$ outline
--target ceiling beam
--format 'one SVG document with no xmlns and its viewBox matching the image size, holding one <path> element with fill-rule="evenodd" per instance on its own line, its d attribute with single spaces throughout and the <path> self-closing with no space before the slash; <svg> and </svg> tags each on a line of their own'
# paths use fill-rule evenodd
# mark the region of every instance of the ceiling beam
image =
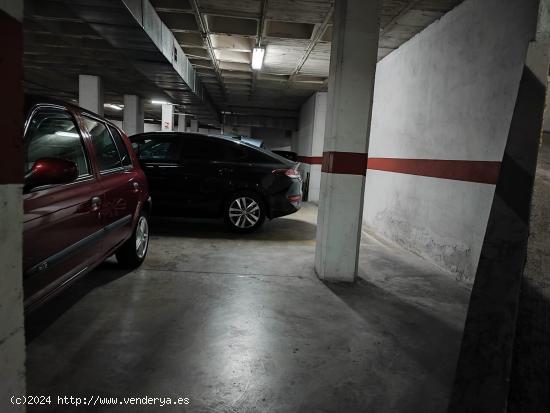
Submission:
<svg viewBox="0 0 550 413">
<path fill-rule="evenodd" d="M 417 5 L 421 0 L 411 0 L 407 5 L 402 8 L 398 14 L 394 17 L 382 28 L 381 27 L 380 36 L 381 37 L 391 30 L 397 24 L 400 19 Z"/>
<path fill-rule="evenodd" d="M 316 27 L 316 30 L 312 37 L 308 47 L 299 61 L 295 68 L 292 72 L 289 77 L 289 82 L 295 81 L 293 80 L 299 73 L 305 63 L 309 57 L 311 53 L 320 40 L 324 33 L 332 18 L 334 7 L 333 3 L 332 3 L 322 23 Z"/>
<path fill-rule="evenodd" d="M 217 61 L 206 24 L 203 18 L 199 8 L 198 0 L 190 0 L 191 5 L 204 42 L 206 44 L 208 52 L 211 58 L 217 78 L 220 83 L 222 95 L 222 98 L 225 102 L 226 98 L 226 91 L 218 61 Z"/>
</svg>

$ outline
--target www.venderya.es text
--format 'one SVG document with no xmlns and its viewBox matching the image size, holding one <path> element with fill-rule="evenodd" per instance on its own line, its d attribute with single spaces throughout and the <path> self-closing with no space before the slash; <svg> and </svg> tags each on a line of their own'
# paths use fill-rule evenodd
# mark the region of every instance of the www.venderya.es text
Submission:
<svg viewBox="0 0 550 413">
<path fill-rule="evenodd" d="M 37 406 L 44 405 L 75 406 L 101 406 L 105 405 L 120 406 L 156 406 L 160 407 L 181 405 L 183 406 L 191 404 L 189 397 L 154 397 L 150 396 L 130 397 L 119 397 L 94 395 L 88 396 L 79 396 L 59 395 L 55 396 L 47 395 L 28 395 L 26 396 L 12 396 L 10 400 L 13 405 L 33 405 Z"/>
</svg>

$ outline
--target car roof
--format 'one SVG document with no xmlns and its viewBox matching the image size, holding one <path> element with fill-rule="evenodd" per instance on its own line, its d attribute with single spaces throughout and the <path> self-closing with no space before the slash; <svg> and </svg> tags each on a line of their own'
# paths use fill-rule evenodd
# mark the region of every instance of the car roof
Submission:
<svg viewBox="0 0 550 413">
<path fill-rule="evenodd" d="M 120 128 L 112 122 L 107 119 L 103 116 L 89 110 L 83 108 L 75 104 L 59 99 L 43 96 L 41 95 L 25 94 L 25 105 L 24 103 L 25 114 L 29 114 L 29 113 L 35 106 L 40 105 L 56 105 L 66 107 L 73 110 L 83 114 L 87 114 L 100 119 L 104 121 L 115 128 L 120 130 Z"/>
<path fill-rule="evenodd" d="M 155 131 L 153 132 L 146 132 L 130 136 L 130 140 L 133 141 L 142 137 L 149 136 L 181 136 L 182 139 L 190 137 L 194 137 L 202 139 L 210 139 L 230 142 L 242 145 L 246 147 L 263 153 L 275 159 L 281 163 L 291 165 L 295 165 L 296 163 L 273 152 L 267 149 L 262 148 L 236 138 L 225 135 L 218 135 L 190 132 L 176 132 L 178 131 L 166 132 Z"/>
<path fill-rule="evenodd" d="M 169 132 L 163 132 L 156 131 L 152 132 L 146 132 L 130 136 L 130 140 L 143 136 L 179 136 L 183 139 L 186 138 L 193 137 L 201 139 L 215 139 L 241 144 L 247 147 L 254 149 L 258 149 L 258 147 L 250 144 L 239 139 L 227 136 L 228 135 L 220 135 L 208 134 L 193 132 L 179 132 L 175 131 Z"/>
</svg>

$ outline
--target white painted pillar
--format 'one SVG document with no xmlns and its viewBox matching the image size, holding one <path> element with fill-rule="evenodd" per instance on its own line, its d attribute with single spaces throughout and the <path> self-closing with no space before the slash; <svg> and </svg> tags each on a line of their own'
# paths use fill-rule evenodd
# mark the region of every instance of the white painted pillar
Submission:
<svg viewBox="0 0 550 413">
<path fill-rule="evenodd" d="M 23 220 L 22 191 L 23 176 L 22 163 L 22 149 L 23 103 L 24 99 L 22 90 L 23 72 L 22 62 L 23 52 L 23 0 L 0 1 L 0 37 L 3 42 L 2 52 L 0 60 L 0 88 L 2 96 L 0 123 L 2 150 L 0 154 L 0 260 L 1 266 L 0 299 L 0 408 L 1 412 L 25 412 L 25 405 L 12 405 L 10 399 L 13 395 L 20 398 L 25 396 L 25 350 L 22 275 L 22 224 Z"/>
<path fill-rule="evenodd" d="M 320 279 L 331 281 L 341 281 L 352 282 L 356 277 L 361 228 L 366 162 L 369 138 L 379 35 L 379 11 L 380 5 L 378 0 L 336 0 L 335 4 L 333 37 L 331 54 L 326 126 L 317 228 L 315 263 L 315 270 Z"/>
<path fill-rule="evenodd" d="M 199 132 L 199 124 L 198 120 L 194 119 L 192 119 L 191 122 L 191 126 L 190 131 L 193 132 Z"/>
<path fill-rule="evenodd" d="M 104 96 L 101 78 L 97 76 L 87 75 L 79 75 L 79 106 L 102 116 L 104 115 Z"/>
<path fill-rule="evenodd" d="M 186 132 L 186 115 L 184 114 L 179 114 L 178 117 L 178 132 Z"/>
<path fill-rule="evenodd" d="M 174 108 L 174 106 L 170 104 L 163 104 L 162 107 L 162 118 L 161 131 L 164 132 L 169 132 L 173 131 Z"/>
<path fill-rule="evenodd" d="M 327 92 L 317 92 L 314 96 L 315 101 L 311 145 L 309 157 L 310 170 L 309 187 L 309 198 L 308 200 L 315 203 L 319 201 L 321 174 L 321 165 L 320 161 L 323 155 L 323 151 L 325 131 L 326 121 L 327 99 Z"/>
<path fill-rule="evenodd" d="M 144 133 L 144 118 L 143 103 L 140 97 L 136 95 L 124 95 L 123 129 L 129 136 L 140 133 Z"/>
</svg>

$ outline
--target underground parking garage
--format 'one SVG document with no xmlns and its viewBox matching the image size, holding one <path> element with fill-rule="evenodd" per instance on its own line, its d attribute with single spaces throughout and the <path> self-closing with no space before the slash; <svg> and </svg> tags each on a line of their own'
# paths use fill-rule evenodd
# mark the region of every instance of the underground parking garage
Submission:
<svg viewBox="0 0 550 413">
<path fill-rule="evenodd" d="M 2 150 L 0 154 L 0 376 L 1 412 L 113 411 L 324 412 L 543 412 L 550 410 L 550 258 L 550 115 L 546 109 L 550 54 L 550 1 L 544 0 L 10 0 L 0 2 Z"/>
</svg>

